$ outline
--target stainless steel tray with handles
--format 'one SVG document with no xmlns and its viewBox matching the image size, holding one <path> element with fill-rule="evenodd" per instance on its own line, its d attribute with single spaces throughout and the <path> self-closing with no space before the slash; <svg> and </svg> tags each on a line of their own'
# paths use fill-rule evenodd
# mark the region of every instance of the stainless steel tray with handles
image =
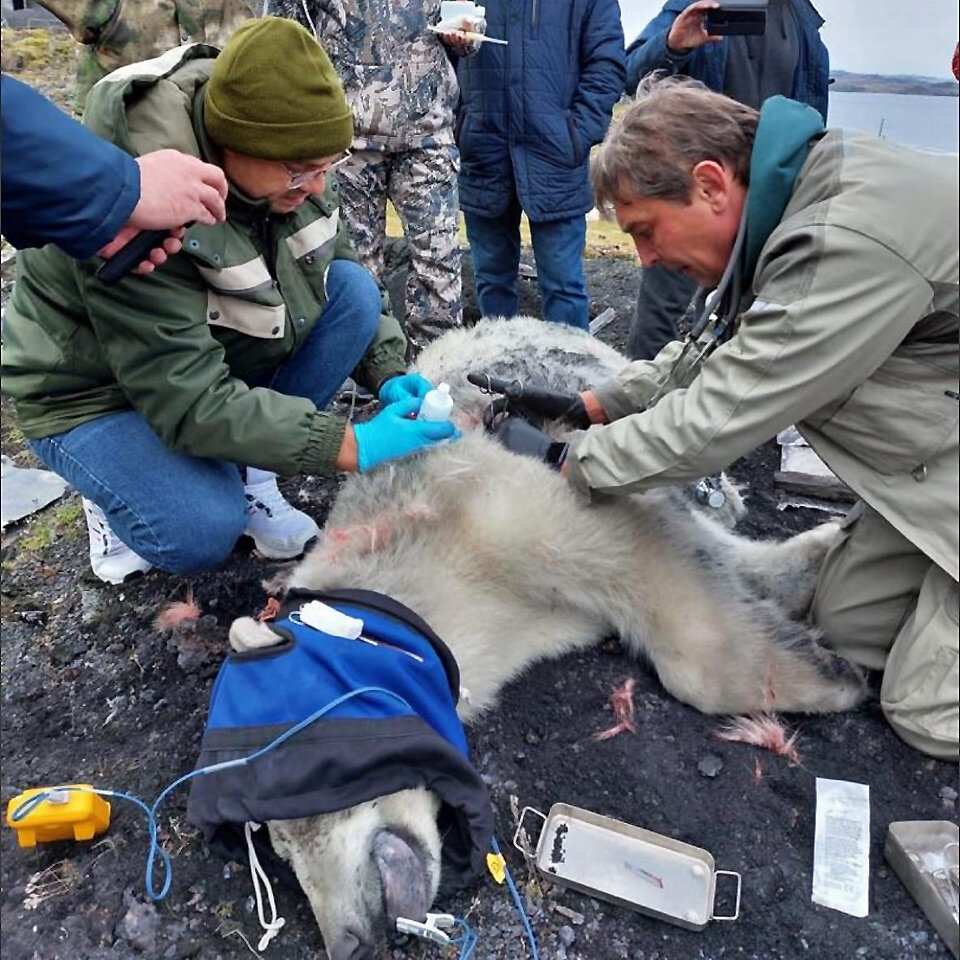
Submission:
<svg viewBox="0 0 960 960">
<path fill-rule="evenodd" d="M 520 837 L 527 814 L 534 814 L 543 821 L 534 856 L 537 869 L 551 882 L 692 930 L 702 930 L 710 920 L 736 920 L 739 915 L 741 876 L 738 872 L 715 869 L 714 859 L 708 851 L 629 824 L 563 803 L 555 803 L 546 816 L 534 807 L 524 807 L 513 840 L 514 846 L 526 856 Z M 731 915 L 715 915 L 716 878 L 721 875 L 736 877 L 736 901 Z"/>
<path fill-rule="evenodd" d="M 958 825 L 950 821 L 900 821 L 889 824 L 884 851 L 887 861 L 930 920 L 954 956 L 960 958 L 960 869 L 958 863 L 960 832 Z"/>
</svg>

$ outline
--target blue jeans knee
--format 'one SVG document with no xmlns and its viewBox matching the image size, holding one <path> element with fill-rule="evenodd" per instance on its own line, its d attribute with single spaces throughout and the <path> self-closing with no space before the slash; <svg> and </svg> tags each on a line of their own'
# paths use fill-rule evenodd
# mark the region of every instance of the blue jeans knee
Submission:
<svg viewBox="0 0 960 960">
<path fill-rule="evenodd" d="M 189 576 L 216 569 L 223 564 L 246 529 L 249 517 L 248 506 L 243 494 L 241 482 L 239 494 L 193 504 L 173 519 L 179 527 L 179 531 L 168 530 L 163 548 L 157 551 L 155 560 L 148 555 L 140 554 L 156 566 L 174 575 Z"/>
<path fill-rule="evenodd" d="M 305 341 L 278 369 L 269 385 L 272 389 L 290 396 L 299 396 L 311 399 L 320 410 L 326 407 L 340 386 L 361 361 L 379 329 L 382 310 L 380 290 L 372 275 L 359 264 L 346 260 L 335 260 L 329 266 L 326 280 L 327 298 L 323 311 Z"/>
<path fill-rule="evenodd" d="M 381 291 L 373 275 L 363 265 L 347 260 L 339 259 L 331 262 L 327 272 L 326 285 L 328 301 L 324 311 L 349 308 L 355 319 L 357 340 L 363 342 L 365 350 L 373 339 L 379 327 L 382 312 Z"/>
<path fill-rule="evenodd" d="M 169 450 L 141 416 L 132 410 L 100 417 L 58 435 L 29 441 L 34 452 L 83 496 L 102 508 L 113 531 L 125 544 L 156 567 L 173 574 L 190 575 L 217 567 L 228 555 L 247 526 L 247 506 L 239 471 L 235 464 L 190 456 Z"/>
</svg>

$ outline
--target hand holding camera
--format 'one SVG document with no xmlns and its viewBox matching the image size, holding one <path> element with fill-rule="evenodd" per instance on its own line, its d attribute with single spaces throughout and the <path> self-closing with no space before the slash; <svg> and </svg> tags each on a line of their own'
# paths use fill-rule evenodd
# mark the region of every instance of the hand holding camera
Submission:
<svg viewBox="0 0 960 960">
<path fill-rule="evenodd" d="M 699 0 L 686 8 L 673 23 L 667 37 L 668 49 L 677 54 L 684 54 L 709 42 L 717 42 L 730 35 L 762 35 L 765 29 L 767 0 Z"/>
</svg>

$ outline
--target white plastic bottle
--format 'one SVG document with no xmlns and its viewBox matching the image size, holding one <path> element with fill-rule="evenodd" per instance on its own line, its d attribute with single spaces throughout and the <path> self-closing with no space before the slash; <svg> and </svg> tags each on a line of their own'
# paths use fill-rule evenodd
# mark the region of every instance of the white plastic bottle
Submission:
<svg viewBox="0 0 960 960">
<path fill-rule="evenodd" d="M 439 422 L 450 420 L 453 408 L 453 399 L 450 394 L 450 388 L 447 383 L 442 382 L 424 396 L 418 416 L 419 420 Z"/>
</svg>

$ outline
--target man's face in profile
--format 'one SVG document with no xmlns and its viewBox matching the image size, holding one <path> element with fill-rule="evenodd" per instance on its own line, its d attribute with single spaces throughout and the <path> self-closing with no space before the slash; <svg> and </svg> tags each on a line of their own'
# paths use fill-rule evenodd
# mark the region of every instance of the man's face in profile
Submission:
<svg viewBox="0 0 960 960">
<path fill-rule="evenodd" d="M 641 265 L 648 267 L 658 263 L 670 269 L 681 272 L 702 286 L 713 288 L 718 284 L 733 248 L 745 199 L 745 190 L 720 164 L 705 160 L 694 168 L 690 192 L 686 202 L 655 197 L 641 197 L 629 192 L 614 204 L 618 225 L 633 239 Z"/>
</svg>

